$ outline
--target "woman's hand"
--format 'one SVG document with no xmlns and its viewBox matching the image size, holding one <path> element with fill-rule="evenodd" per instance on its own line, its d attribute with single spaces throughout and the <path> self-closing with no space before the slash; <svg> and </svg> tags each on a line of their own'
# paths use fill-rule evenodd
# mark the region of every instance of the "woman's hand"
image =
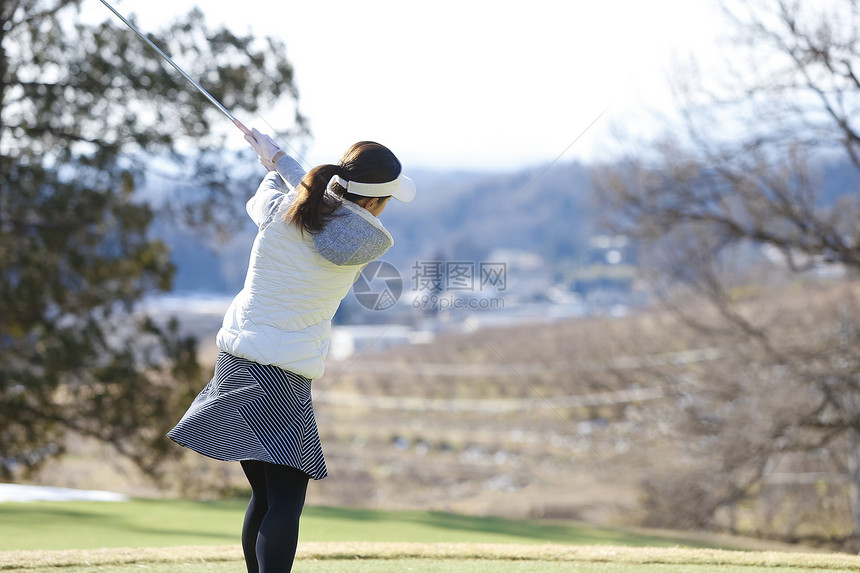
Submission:
<svg viewBox="0 0 860 573">
<path fill-rule="evenodd" d="M 275 163 L 280 156 L 284 154 L 278 145 L 269 135 L 261 133 L 257 129 L 252 128 L 251 132 L 246 134 L 245 138 L 258 155 L 260 163 L 269 171 L 275 171 Z"/>
</svg>

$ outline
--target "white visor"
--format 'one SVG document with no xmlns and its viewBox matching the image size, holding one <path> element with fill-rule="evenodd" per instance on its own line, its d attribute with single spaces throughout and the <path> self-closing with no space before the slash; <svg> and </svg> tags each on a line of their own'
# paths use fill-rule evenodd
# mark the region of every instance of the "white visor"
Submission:
<svg viewBox="0 0 860 573">
<path fill-rule="evenodd" d="M 382 183 L 365 183 L 353 181 L 348 181 L 337 175 L 334 175 L 329 182 L 328 187 L 330 190 L 334 182 L 345 188 L 350 193 L 366 197 L 386 197 L 390 196 L 398 200 L 405 202 L 410 202 L 415 198 L 416 192 L 416 188 L 414 182 L 409 178 L 401 174 L 393 181 Z"/>
</svg>

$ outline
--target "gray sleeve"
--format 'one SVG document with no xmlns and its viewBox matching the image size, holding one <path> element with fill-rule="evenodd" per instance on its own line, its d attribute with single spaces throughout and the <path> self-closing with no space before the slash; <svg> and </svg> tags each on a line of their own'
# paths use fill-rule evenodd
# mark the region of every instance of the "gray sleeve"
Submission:
<svg viewBox="0 0 860 573">
<path fill-rule="evenodd" d="M 365 265 L 383 255 L 393 245 L 389 235 L 368 224 L 358 216 L 352 215 L 342 207 L 336 213 L 335 217 L 326 224 L 321 231 L 313 234 L 313 241 L 320 255 L 327 260 L 339 266 Z"/>
<path fill-rule="evenodd" d="M 291 192 L 298 186 L 306 172 L 298 162 L 288 155 L 284 154 L 276 160 L 276 170 L 288 187 Z"/>
</svg>

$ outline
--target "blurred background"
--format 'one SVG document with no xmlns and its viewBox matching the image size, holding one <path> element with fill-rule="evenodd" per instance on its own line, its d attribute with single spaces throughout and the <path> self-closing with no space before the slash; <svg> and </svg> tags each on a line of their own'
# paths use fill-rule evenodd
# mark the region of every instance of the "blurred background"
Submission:
<svg viewBox="0 0 860 573">
<path fill-rule="evenodd" d="M 784 0 L 539 2 L 516 8 L 490 3 L 331 2 L 195 6 L 192 2 L 123 2 L 114 3 L 240 120 L 270 134 L 307 167 L 336 160 L 354 140 L 373 139 L 391 147 L 419 188 L 415 202 L 390 205 L 381 217 L 396 243 L 378 264 L 369 265 L 336 314 L 326 374 L 314 382 L 314 404 L 331 476 L 309 488 L 308 504 L 358 507 L 443 509 L 453 512 L 728 532 L 854 551 L 860 550 L 860 282 L 860 133 L 856 114 L 860 98 L 860 9 L 850 0 L 813 3 Z M 238 465 L 207 460 L 182 450 L 163 437 L 212 374 L 222 313 L 242 285 L 255 230 L 243 208 L 265 171 L 226 118 L 98 2 L 46 0 L 0 5 L 0 472 L 4 481 L 198 498 L 244 495 L 246 485 Z"/>
</svg>

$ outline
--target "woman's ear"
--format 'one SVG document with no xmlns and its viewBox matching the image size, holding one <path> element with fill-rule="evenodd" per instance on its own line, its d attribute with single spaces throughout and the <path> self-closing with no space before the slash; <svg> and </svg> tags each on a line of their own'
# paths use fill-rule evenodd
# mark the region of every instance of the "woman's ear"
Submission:
<svg viewBox="0 0 860 573">
<path fill-rule="evenodd" d="M 363 198 L 357 200 L 355 203 L 360 206 L 366 209 L 368 209 L 372 208 L 372 204 L 370 207 L 368 206 L 370 202 L 376 199 L 376 198 L 367 197 L 363 197 Z"/>
<path fill-rule="evenodd" d="M 365 197 L 356 201 L 356 204 L 362 207 L 375 216 L 378 216 L 384 209 L 388 199 L 388 197 L 384 198 L 374 197 Z"/>
</svg>

